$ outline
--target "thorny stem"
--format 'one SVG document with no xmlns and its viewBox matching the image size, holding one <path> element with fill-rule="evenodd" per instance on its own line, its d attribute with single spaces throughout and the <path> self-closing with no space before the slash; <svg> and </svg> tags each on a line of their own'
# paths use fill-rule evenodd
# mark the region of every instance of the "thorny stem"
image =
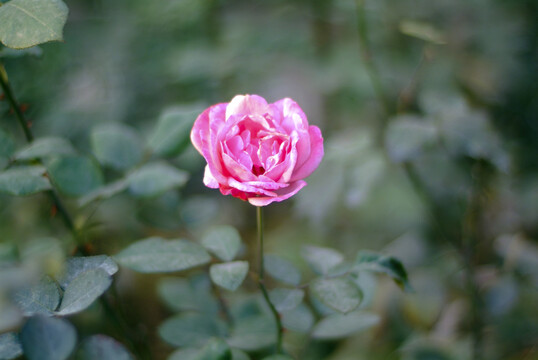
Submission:
<svg viewBox="0 0 538 360">
<path fill-rule="evenodd" d="M 107 317 L 113 320 L 115 326 L 122 334 L 126 342 L 130 345 L 133 350 L 140 350 L 144 355 L 144 359 L 149 359 L 149 348 L 146 341 L 141 346 L 140 341 L 136 341 L 135 337 L 127 324 L 121 311 L 116 311 L 110 300 L 103 295 L 100 300 L 104 310 L 107 314 Z M 3 64 L 0 62 L 0 86 L 7 100 L 24 132 L 27 143 L 33 142 L 34 137 L 28 124 L 29 124 L 15 97 L 8 80 L 7 73 Z M 78 231 L 74 223 L 70 214 L 58 195 L 54 188 L 46 192 L 50 198 L 56 210 L 61 216 L 66 227 L 72 234 L 76 242 L 78 243 Z M 75 251 L 85 256 L 90 255 L 80 243 Z M 114 288 L 112 288 L 114 300 L 118 298 Z"/>
<path fill-rule="evenodd" d="M 257 211 L 257 223 L 259 246 L 259 276 L 258 283 L 264 298 L 272 313 L 275 319 L 277 327 L 277 343 L 276 348 L 277 354 L 282 354 L 282 341 L 283 329 L 280 317 L 276 309 L 270 300 L 267 290 L 264 283 L 264 260 L 263 237 L 263 226 L 264 224 L 262 207 L 256 207 Z"/>
</svg>

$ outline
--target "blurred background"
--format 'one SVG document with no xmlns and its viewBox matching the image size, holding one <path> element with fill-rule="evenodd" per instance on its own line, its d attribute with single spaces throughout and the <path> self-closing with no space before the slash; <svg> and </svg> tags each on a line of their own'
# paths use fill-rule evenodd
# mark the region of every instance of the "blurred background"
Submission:
<svg viewBox="0 0 538 360">
<path fill-rule="evenodd" d="M 309 185 L 292 199 L 266 208 L 266 239 L 268 252 L 279 254 L 309 271 L 299 255 L 302 244 L 331 246 L 348 255 L 367 248 L 400 258 L 408 270 L 414 293 L 403 293 L 388 279 L 373 284 L 368 306 L 383 317 L 376 329 L 339 341 L 311 343 L 301 359 L 351 360 L 356 359 L 538 359 L 538 3 L 534 0 L 291 0 L 153 0 L 68 0 L 69 16 L 64 32 L 65 42 L 45 44 L 32 56 L 7 56 L 3 59 L 16 95 L 26 107 L 35 135 L 68 137 L 79 151 L 91 156 L 90 132 L 99 124 L 117 122 L 132 126 L 140 139 L 146 139 L 162 113 L 171 108 L 204 108 L 217 102 L 228 102 L 236 94 L 259 94 L 271 102 L 289 96 L 298 102 L 312 123 L 322 128 L 326 153 L 321 167 L 307 180 Z M 93 219 L 84 234 L 94 254 L 114 254 L 135 240 L 153 235 L 196 239 L 209 225 L 228 224 L 237 227 L 246 243 L 245 258 L 255 250 L 255 211 L 250 205 L 202 186 L 204 159 L 191 147 L 170 162 L 191 174 L 187 186 L 156 197 L 137 199 L 125 193 L 79 210 L 75 199 L 67 200 L 77 222 Z M 2 258 L 32 246 L 31 238 L 55 236 L 65 248 L 69 235 L 58 219 L 51 220 L 46 197 L 16 198 L 1 195 L 0 232 Z M 150 339 L 152 358 L 163 359 L 172 351 L 156 334 L 156 327 L 171 313 L 157 297 L 157 276 L 136 274 L 122 270 L 116 285 L 129 324 Z M 0 100 L 0 126 L 23 139 L 8 110 L 8 103 Z M 79 331 L 90 333 L 100 326 L 90 312 L 75 316 Z M 306 340 L 289 332 L 285 337 L 288 348 L 304 346 Z M 107 183 L 119 176 L 110 168 L 103 173 Z"/>
</svg>

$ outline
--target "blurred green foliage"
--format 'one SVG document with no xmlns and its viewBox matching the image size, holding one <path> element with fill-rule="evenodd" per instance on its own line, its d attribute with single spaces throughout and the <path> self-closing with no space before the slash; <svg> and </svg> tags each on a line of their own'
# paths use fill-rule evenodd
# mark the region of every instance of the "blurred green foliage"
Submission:
<svg viewBox="0 0 538 360">
<path fill-rule="evenodd" d="M 256 93 L 272 102 L 283 97 L 293 97 L 324 134 L 326 155 L 321 166 L 308 180 L 309 185 L 291 200 L 268 207 L 266 213 L 266 246 L 277 268 L 296 265 L 308 280 L 314 278 L 303 245 L 337 248 L 349 262 L 360 249 L 371 249 L 403 260 L 413 292 L 405 295 L 389 281 L 374 282 L 368 272 L 337 286 L 358 283 L 364 292 L 362 305 L 380 315 L 351 313 L 354 321 L 337 321 L 331 309 L 319 302 L 315 316 L 330 315 L 315 327 L 313 339 L 305 335 L 315 323 L 311 309 L 301 306 L 285 313 L 285 348 L 299 360 L 472 359 L 478 345 L 483 359 L 537 359 L 538 319 L 538 156 L 538 3 L 533 0 L 402 0 L 398 1 L 308 0 L 170 0 L 163 2 L 136 0 L 71 0 L 63 43 L 46 43 L 23 57 L 19 51 L 0 47 L 0 56 L 19 101 L 24 104 L 35 137 L 48 139 L 39 152 L 50 178 L 24 176 L 45 190 L 52 184 L 62 190 L 79 232 L 79 241 L 88 253 L 115 255 L 137 239 L 153 237 L 211 239 L 210 225 L 236 226 L 246 246 L 234 244 L 234 254 L 222 257 L 254 260 L 255 218 L 253 207 L 202 186 L 204 160 L 190 147 L 185 148 L 188 115 L 213 103 L 229 101 L 235 94 Z M 213 353 L 231 354 L 217 339 L 171 340 L 173 346 L 207 345 L 201 350 L 175 349 L 160 339 L 190 326 L 207 327 L 218 337 L 223 326 L 180 313 L 198 306 L 215 315 L 218 305 L 208 300 L 208 279 L 193 270 L 180 278 L 138 274 L 122 268 L 115 287 L 128 327 L 147 341 L 152 359 L 206 358 Z M 4 331 L 18 327 L 22 316 L 6 297 L 22 283 L 36 283 L 43 272 L 54 277 L 61 272 L 65 256 L 74 251 L 70 236 L 44 194 L 20 198 L 0 193 L 0 289 L 0 328 Z M 34 158 L 5 100 L 0 102 L 0 168 L 10 167 L 13 158 L 31 162 Z M 107 311 L 100 303 L 71 318 L 81 338 L 101 332 L 122 340 L 119 329 L 98 319 Z M 237 320 L 259 315 L 259 305 L 245 293 L 224 293 Z M 239 344 L 253 332 L 274 331 L 261 317 L 255 326 L 245 320 L 229 338 Z M 5 170 L 0 176 L 0 187 L 9 188 L 14 181 L 6 177 L 26 169 Z M 92 337 L 84 341 L 112 349 L 113 339 Z M 375 324 L 374 328 L 342 340 L 337 331 L 348 333 Z M 23 272 L 9 272 L 16 259 L 22 263 Z M 159 182 L 147 181 L 147 174 L 159 170 Z M 79 180 L 72 181 L 73 161 L 77 163 Z M 68 139 L 74 146 L 57 144 L 57 137 Z M 85 344 L 78 352 L 89 352 L 95 348 Z M 246 279 L 246 289 L 255 289 L 255 283 Z M 233 360 L 245 355 L 233 348 Z M 211 252 L 220 253 L 200 241 Z"/>
</svg>

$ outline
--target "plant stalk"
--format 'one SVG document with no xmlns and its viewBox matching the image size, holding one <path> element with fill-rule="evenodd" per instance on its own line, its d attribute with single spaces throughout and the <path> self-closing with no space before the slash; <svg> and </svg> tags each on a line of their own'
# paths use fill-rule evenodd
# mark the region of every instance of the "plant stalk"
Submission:
<svg viewBox="0 0 538 360">
<path fill-rule="evenodd" d="M 262 207 L 256 207 L 257 211 L 257 223 L 259 246 L 259 274 L 258 283 L 263 296 L 273 315 L 274 316 L 277 328 L 277 339 L 276 350 L 277 354 L 282 354 L 282 343 L 283 329 L 281 320 L 279 314 L 274 306 L 270 300 L 267 290 L 264 283 L 264 262 L 263 229 L 264 225 L 263 212 Z"/>
</svg>

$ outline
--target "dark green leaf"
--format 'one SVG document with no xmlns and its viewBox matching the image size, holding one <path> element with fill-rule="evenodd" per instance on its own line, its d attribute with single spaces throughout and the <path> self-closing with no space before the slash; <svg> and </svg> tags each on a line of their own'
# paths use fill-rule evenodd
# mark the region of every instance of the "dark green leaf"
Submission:
<svg viewBox="0 0 538 360">
<path fill-rule="evenodd" d="M 51 189 L 51 185 L 47 177 L 45 168 L 41 166 L 28 166 L 26 167 L 19 167 L 10 169 L 0 173 L 0 193 L 5 193 L 17 196 L 22 196 L 34 194 L 43 191 Z"/>
<path fill-rule="evenodd" d="M 402 263 L 398 259 L 368 251 L 360 251 L 357 256 L 356 263 L 354 268 L 359 271 L 363 270 L 376 272 L 385 274 L 389 276 L 403 289 L 407 291 L 411 290 L 406 270 Z"/>
<path fill-rule="evenodd" d="M 183 186 L 188 181 L 188 173 L 171 166 L 163 162 L 158 162 L 145 165 L 129 174 L 127 178 L 130 192 L 135 196 L 146 197 L 152 197 L 163 193 L 169 190 Z"/>
<path fill-rule="evenodd" d="M 123 170 L 127 169 L 137 164 L 142 159 L 142 151 L 139 138 L 135 131 L 130 127 L 122 124 L 112 123 L 100 125 L 93 129 L 91 135 L 91 143 L 94 154 L 101 164 L 110 166 L 116 169 Z"/>
<path fill-rule="evenodd" d="M 103 184 L 103 176 L 100 169 L 94 161 L 86 157 L 77 156 L 56 158 L 47 162 L 47 169 L 54 185 L 63 193 L 70 196 L 81 196 L 89 193 Z"/>
<path fill-rule="evenodd" d="M 297 307 L 302 301 L 304 297 L 304 291 L 300 289 L 294 289 L 278 288 L 270 291 L 269 296 L 271 301 L 275 307 L 278 312 L 288 311 L 293 309 Z"/>
<path fill-rule="evenodd" d="M 77 351 L 75 358 L 77 360 L 132 360 L 133 358 L 123 345 L 112 338 L 105 335 L 94 335 L 84 340 Z"/>
<path fill-rule="evenodd" d="M 366 330 L 379 323 L 379 316 L 375 314 L 359 312 L 354 312 L 347 314 L 333 314 L 323 319 L 318 323 L 317 323 L 312 332 L 312 337 L 318 339 L 336 339 L 346 337 L 360 331 Z"/>
<path fill-rule="evenodd" d="M 174 108 L 166 110 L 160 117 L 154 131 L 150 136 L 147 143 L 147 147 L 156 154 L 162 156 L 175 156 L 181 153 L 189 144 L 190 132 L 196 118 L 201 113 L 203 109 L 196 107 L 188 107 L 184 108 Z"/>
<path fill-rule="evenodd" d="M 44 158 L 57 155 L 71 155 L 75 153 L 75 150 L 69 141 L 63 138 L 51 137 L 37 139 L 21 150 L 17 152 L 14 156 L 16 160 L 30 160 L 38 158 Z"/>
<path fill-rule="evenodd" d="M 223 323 L 217 322 L 216 318 L 207 316 L 204 314 L 181 314 L 170 318 L 160 325 L 158 331 L 160 336 L 167 342 L 175 346 L 201 346 L 208 340 L 213 337 L 219 337 L 224 335 Z"/>
<path fill-rule="evenodd" d="M 5 333 L 0 335 L 0 359 L 10 360 L 18 357 L 22 355 L 23 351 L 17 334 L 12 332 L 8 332 L 10 333 Z"/>
<path fill-rule="evenodd" d="M 68 9 L 66 5 L 60 0 L 12 0 L 0 7 L 0 41 L 8 47 L 18 49 L 26 48 L 43 43 L 51 41 L 63 41 L 63 28 L 67 19 Z"/>
<path fill-rule="evenodd" d="M 61 296 L 57 284 L 50 277 L 46 277 L 37 284 L 27 288 L 25 288 L 15 293 L 14 298 L 15 303 L 19 306 L 24 316 L 31 316 L 35 314 L 52 315 L 59 305 Z"/>
<path fill-rule="evenodd" d="M 215 264 L 210 267 L 210 276 L 212 281 L 217 285 L 226 289 L 230 291 L 235 291 L 241 284 L 245 278 L 248 272 L 249 266 L 248 261 L 236 261 L 232 262 L 218 264 Z"/>
<path fill-rule="evenodd" d="M 310 292 L 323 303 L 333 309 L 343 313 L 347 313 L 357 308 L 360 304 L 362 300 L 362 292 L 354 282 L 347 278 L 343 277 L 338 277 L 340 278 L 318 279 L 313 281 L 310 285 Z"/>
<path fill-rule="evenodd" d="M 15 143 L 12 137 L 7 133 L 0 128 L 0 158 L 9 158 L 13 153 L 15 149 Z"/>
<path fill-rule="evenodd" d="M 213 228 L 203 236 L 201 243 L 204 247 L 223 261 L 230 261 L 234 259 L 238 252 L 241 246 L 241 238 L 237 230 L 231 226 L 219 226 Z"/>
<path fill-rule="evenodd" d="M 118 263 L 139 272 L 147 273 L 168 272 L 179 271 L 191 268 L 205 264 L 209 262 L 211 258 L 204 248 L 197 244 L 184 240 L 166 240 L 157 237 L 153 237 L 136 242 L 125 249 L 115 256 Z"/>
<path fill-rule="evenodd" d="M 112 279 L 105 269 L 97 268 L 83 272 L 72 280 L 69 283 L 65 289 L 64 295 L 62 299 L 60 307 L 57 313 L 59 315 L 70 315 L 84 310 L 88 307 L 100 296 L 105 292 L 112 283 Z"/>
<path fill-rule="evenodd" d="M 23 327 L 21 331 L 20 338 L 25 356 L 30 360 L 64 360 L 69 357 L 75 346 L 77 336 L 73 325 L 64 319 L 43 316 L 38 315 L 29 319 Z"/>
<path fill-rule="evenodd" d="M 90 270 L 101 269 L 111 276 L 115 274 L 118 270 L 117 264 L 113 261 L 111 257 L 104 255 L 96 255 L 98 256 L 78 257 L 72 257 L 67 260 L 62 275 L 57 278 L 59 285 L 65 290 L 68 284 L 78 276 Z"/>
<path fill-rule="evenodd" d="M 124 191 L 128 188 L 128 184 L 125 179 L 122 179 L 98 188 L 80 199 L 78 202 L 80 206 L 84 206 L 96 200 L 104 200 Z"/>
<path fill-rule="evenodd" d="M 289 261 L 277 255 L 268 254 L 264 256 L 264 268 L 270 276 L 279 281 L 283 283 L 296 286 L 300 284 L 301 278 L 301 274 L 297 268 Z"/>
<path fill-rule="evenodd" d="M 316 273 L 321 274 L 327 274 L 330 269 L 339 264 L 343 262 L 344 256 L 339 252 L 331 248 L 312 246 L 307 245 L 302 248 L 301 254 L 303 258 L 307 261 L 310 266 Z"/>
</svg>

